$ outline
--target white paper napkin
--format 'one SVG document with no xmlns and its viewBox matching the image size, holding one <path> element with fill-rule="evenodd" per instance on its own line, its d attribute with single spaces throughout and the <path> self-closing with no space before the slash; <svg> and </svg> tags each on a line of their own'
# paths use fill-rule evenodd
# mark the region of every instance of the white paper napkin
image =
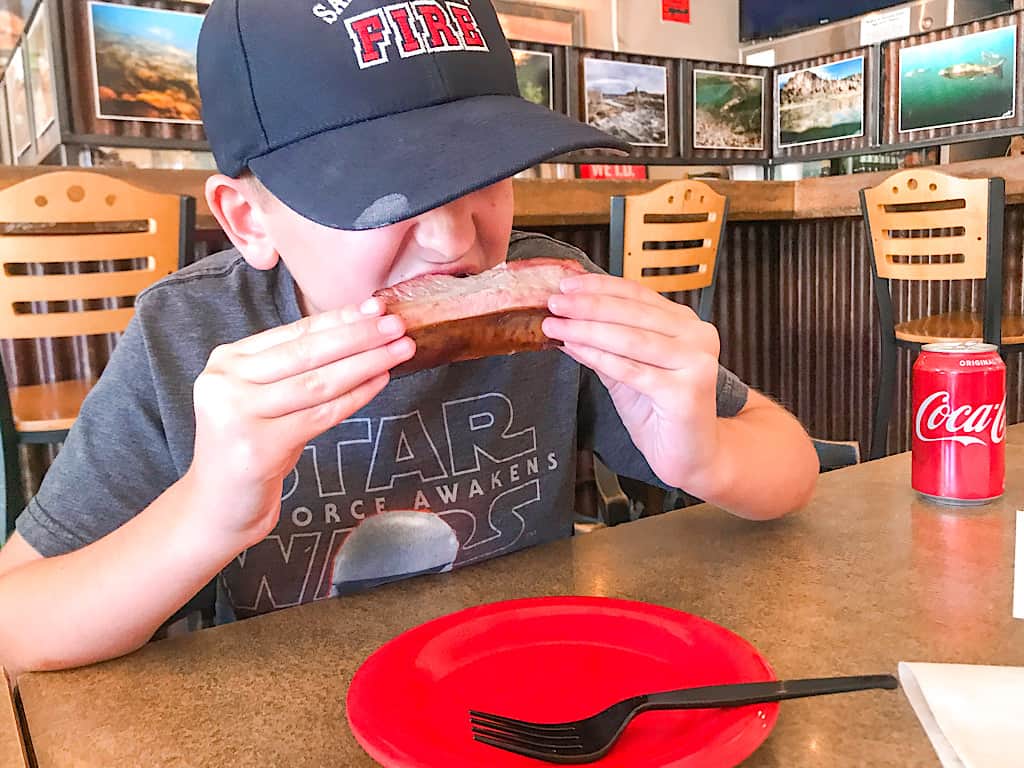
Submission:
<svg viewBox="0 0 1024 768">
<path fill-rule="evenodd" d="M 1024 619 L 1024 511 L 1018 511 L 1016 522 L 1016 542 L 1015 553 L 1013 601 L 1013 617 L 1017 619 Z"/>
<path fill-rule="evenodd" d="M 1020 768 L 1024 763 L 1024 667 L 1012 667 L 900 662 L 899 675 L 902 687 L 935 749 L 944 768 Z"/>
</svg>

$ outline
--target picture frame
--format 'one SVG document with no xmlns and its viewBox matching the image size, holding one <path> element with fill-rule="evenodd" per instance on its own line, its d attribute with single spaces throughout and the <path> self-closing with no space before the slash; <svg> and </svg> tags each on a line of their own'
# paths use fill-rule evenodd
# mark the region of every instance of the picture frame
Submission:
<svg viewBox="0 0 1024 768">
<path fill-rule="evenodd" d="M 5 0 L 0 6 L 2 10 L 0 17 L 0 74 L 5 70 L 24 34 L 26 22 L 31 14 L 33 5 L 37 0 Z"/>
<path fill-rule="evenodd" d="M 547 86 L 549 97 L 547 106 L 554 111 L 563 114 L 568 114 L 566 79 L 566 48 L 562 46 L 519 40 L 508 40 L 513 53 L 513 59 L 516 64 L 521 94 L 528 100 L 533 101 L 528 94 L 531 77 L 537 85 L 541 85 L 538 79 L 542 73 L 540 67 L 532 71 L 523 68 L 524 64 L 532 59 L 535 62 L 546 62 L 549 67 L 549 80 Z"/>
<path fill-rule="evenodd" d="M 196 51 L 203 14 L 139 5 L 126 5 L 90 0 L 87 5 L 87 29 L 89 38 L 89 59 L 92 71 L 92 101 L 97 119 L 171 124 L 202 125 L 196 67 Z M 145 79 L 121 55 L 122 47 L 130 47 L 147 61 Z"/>
<path fill-rule="evenodd" d="M 785 158 L 809 158 L 854 152 L 875 146 L 878 126 L 878 49 L 866 46 L 775 67 L 773 78 L 773 156 Z"/>
<path fill-rule="evenodd" d="M 0 81 L 0 164 L 6 165 L 10 165 L 14 162 L 11 131 L 10 114 L 8 107 L 7 92 L 5 81 Z"/>
<path fill-rule="evenodd" d="M 682 114 L 680 107 L 680 60 L 581 48 L 570 49 L 569 76 L 570 116 L 627 141 L 631 144 L 630 157 L 675 159 L 680 157 L 680 138 Z M 608 155 L 605 151 L 589 150 L 578 153 L 584 157 Z"/>
<path fill-rule="evenodd" d="M 772 104 L 772 69 L 709 61 L 685 61 L 682 66 L 681 82 L 682 94 L 680 100 L 687 115 L 680 121 L 687 127 L 683 133 L 682 154 L 685 158 L 700 161 L 762 161 L 770 158 L 772 146 L 771 128 Z"/>
<path fill-rule="evenodd" d="M 1020 46 L 1024 39 L 1023 14 L 1016 12 L 887 42 L 883 48 L 884 73 L 883 98 L 884 114 L 883 141 L 888 144 L 911 144 L 1011 132 L 1024 126 L 1024 55 Z"/>
<path fill-rule="evenodd" d="M 584 45 L 584 23 L 583 12 L 579 10 L 516 0 L 493 0 L 493 5 L 506 38 L 564 47 Z"/>
<path fill-rule="evenodd" d="M 28 94 L 27 71 L 25 64 L 24 47 L 20 45 L 15 48 L 4 76 L 12 142 L 12 157 L 14 164 L 32 148 L 34 135 Z"/>
<path fill-rule="evenodd" d="M 36 140 L 40 140 L 57 120 L 58 114 L 58 102 L 55 85 L 54 51 L 48 4 L 45 0 L 38 5 L 25 37 L 26 54 L 28 61 L 28 81 L 32 96 L 31 98 Z"/>
</svg>

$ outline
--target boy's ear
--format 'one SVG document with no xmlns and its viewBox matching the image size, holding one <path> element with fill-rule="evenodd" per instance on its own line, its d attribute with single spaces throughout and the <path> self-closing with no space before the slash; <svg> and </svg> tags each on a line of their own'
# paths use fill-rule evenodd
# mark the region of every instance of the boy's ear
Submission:
<svg viewBox="0 0 1024 768">
<path fill-rule="evenodd" d="M 258 194 L 245 179 L 232 178 L 222 174 L 216 174 L 206 179 L 205 192 L 209 208 L 232 243 L 242 254 L 248 263 L 256 269 L 271 269 L 276 265 L 279 257 L 276 249 L 265 226 L 263 215 L 258 203 Z"/>
</svg>

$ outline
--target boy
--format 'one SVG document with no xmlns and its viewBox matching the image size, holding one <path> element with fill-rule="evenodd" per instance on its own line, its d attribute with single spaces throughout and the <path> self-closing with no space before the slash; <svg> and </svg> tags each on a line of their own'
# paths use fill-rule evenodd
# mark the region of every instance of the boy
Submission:
<svg viewBox="0 0 1024 768">
<path fill-rule="evenodd" d="M 204 23 L 198 54 L 205 126 L 221 172 L 207 182 L 207 202 L 236 249 L 204 260 L 149 289 L 45 482 L 18 521 L 18 532 L 0 555 L 0 662 L 16 671 L 81 665 L 132 651 L 207 582 L 219 576 L 221 614 L 243 617 L 411 575 L 450 569 L 571 533 L 574 455 L 579 437 L 621 474 L 686 490 L 747 518 L 770 518 L 801 506 L 809 496 L 818 469 L 812 445 L 795 419 L 718 367 L 718 333 L 687 309 L 635 284 L 599 273 L 578 251 L 541 236 L 512 233 L 512 175 L 541 161 L 583 147 L 623 148 L 616 139 L 520 99 L 509 49 L 488 0 L 390 2 L 383 0 L 214 0 Z M 387 314 L 372 292 L 416 275 L 478 273 L 503 261 L 542 255 L 578 259 L 593 273 L 564 281 L 543 328 L 563 349 L 460 363 L 390 380 L 389 370 L 415 353 L 399 318 Z"/>
</svg>

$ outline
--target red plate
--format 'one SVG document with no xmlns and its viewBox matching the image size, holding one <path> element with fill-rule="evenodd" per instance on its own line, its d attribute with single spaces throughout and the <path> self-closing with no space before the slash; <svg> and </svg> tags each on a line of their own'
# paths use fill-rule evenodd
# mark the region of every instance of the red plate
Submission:
<svg viewBox="0 0 1024 768">
<path fill-rule="evenodd" d="M 540 767 L 544 763 L 476 743 L 472 738 L 468 712 L 471 708 L 534 721 L 567 721 L 589 716 L 615 701 L 638 694 L 695 686 L 776 679 L 768 663 L 750 644 L 724 628 L 693 615 L 641 602 L 585 597 L 565 597 L 506 601 L 464 610 L 414 628 L 380 647 L 356 672 L 347 696 L 347 716 L 356 739 L 373 758 L 388 768 L 478 767 Z M 592 765 L 636 768 L 733 766 L 745 759 L 766 739 L 777 719 L 777 703 L 726 709 L 644 713 L 630 725 L 606 757 Z"/>
</svg>

